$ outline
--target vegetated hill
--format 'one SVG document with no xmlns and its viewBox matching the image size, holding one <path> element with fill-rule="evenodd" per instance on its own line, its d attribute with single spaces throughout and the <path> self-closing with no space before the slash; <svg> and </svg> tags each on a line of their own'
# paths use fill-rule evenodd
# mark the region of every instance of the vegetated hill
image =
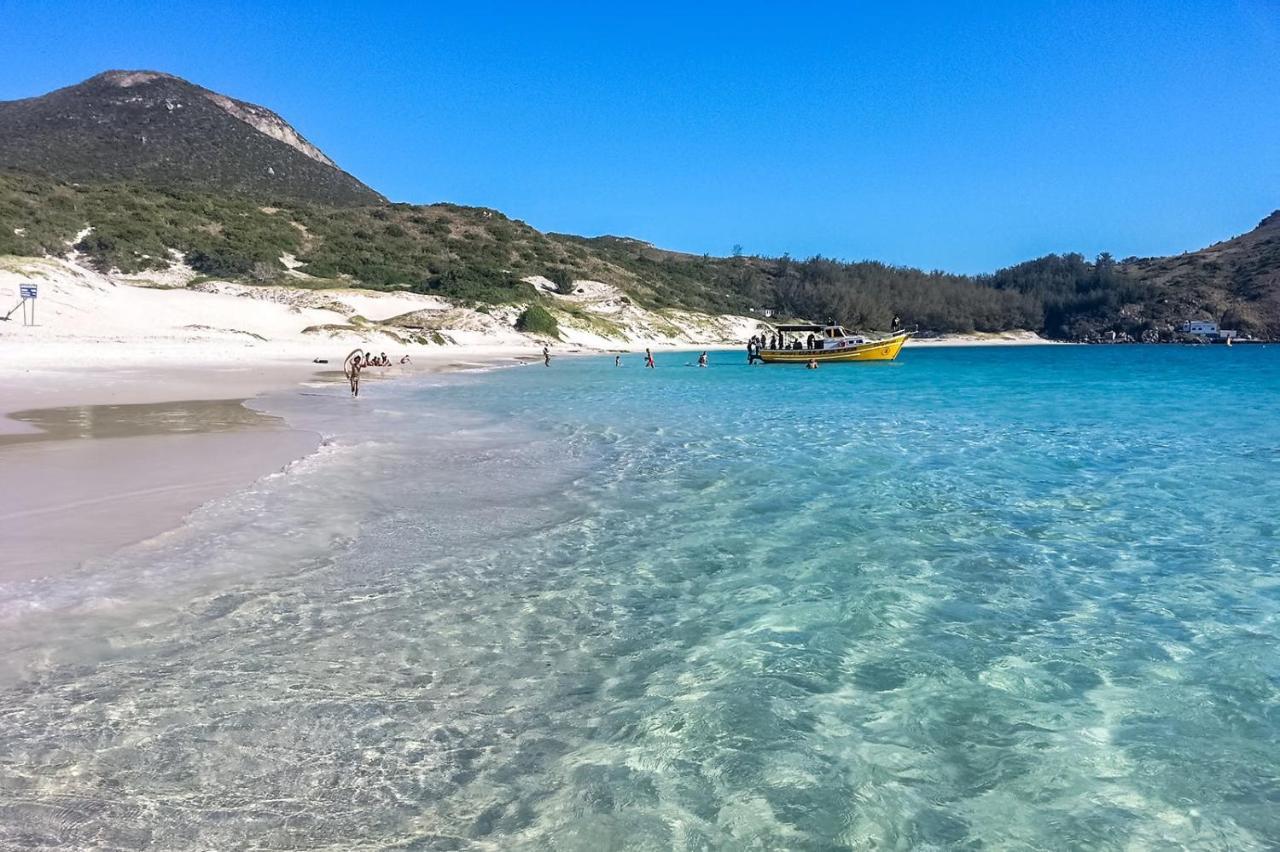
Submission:
<svg viewBox="0 0 1280 852">
<path fill-rule="evenodd" d="M 1155 302 L 1164 316 L 1182 319 L 1215 319 L 1224 327 L 1271 338 L 1280 337 L 1280 211 L 1275 211 L 1261 221 L 1254 230 L 1200 250 L 1162 258 L 1126 259 L 1120 268 L 1128 275 L 1144 282 L 1155 291 Z"/>
<path fill-rule="evenodd" d="M 37 97 L 0 103 L 0 165 L 71 181 L 128 181 L 166 188 L 183 186 L 243 195 L 266 201 L 289 198 L 340 205 L 380 203 L 384 198 L 341 169 L 272 110 L 221 95 L 171 75 L 149 71 L 107 71 L 81 83 Z"/>
<path fill-rule="evenodd" d="M 768 309 L 785 316 L 833 318 L 858 328 L 887 329 L 894 315 L 937 331 L 994 331 L 1037 326 L 1036 306 L 1022 294 L 1001 292 L 963 277 L 895 268 L 872 262 L 848 264 L 822 259 L 715 258 L 664 251 L 637 240 L 549 235 L 493 210 L 448 205 L 387 204 L 343 207 L 291 201 L 265 205 L 247 198 L 178 189 L 164 191 L 132 184 L 71 184 L 33 175 L 0 171 L 0 255 L 62 255 L 73 249 L 102 271 L 136 272 L 166 268 L 181 259 L 204 275 L 265 282 L 284 280 L 303 286 L 362 286 L 374 289 L 405 289 L 469 302 L 492 303 L 536 300 L 536 290 L 520 279 L 539 274 L 566 287 L 574 280 L 592 279 L 616 286 L 644 307 L 741 314 Z"/>
<path fill-rule="evenodd" d="M 166 268 L 180 259 L 207 276 L 310 287 L 353 286 L 441 295 L 469 305 L 537 301 L 538 291 L 521 279 L 540 274 L 565 287 L 583 278 L 615 285 L 641 306 L 748 315 L 768 309 L 776 316 L 834 320 L 867 331 L 888 329 L 895 314 L 906 324 L 937 332 L 994 332 L 1026 328 L 1061 340 L 1172 340 L 1181 321 L 1209 317 L 1259 337 L 1280 339 L 1280 313 L 1277 309 L 1277 215 L 1268 218 L 1257 231 L 1205 250 L 1174 258 L 1116 262 L 1105 254 L 1091 262 L 1077 254 L 1051 255 L 981 276 L 962 276 L 863 261 L 746 257 L 719 258 L 666 251 L 635 239 L 546 234 L 493 210 L 444 204 L 339 206 L 291 200 L 267 204 L 242 196 L 129 184 L 72 184 L 30 174 L 0 171 L 0 255 L 62 255 L 73 249 L 99 269 L 132 272 Z"/>
<path fill-rule="evenodd" d="M 583 248 L 560 242 L 496 211 L 443 204 L 421 206 L 401 204 L 335 206 L 285 199 L 269 205 L 241 196 L 176 189 L 165 190 L 129 183 L 73 184 L 38 176 L 0 170 L 0 253 L 23 256 L 64 255 L 73 250 L 99 270 L 132 273 L 166 269 L 180 260 L 206 276 L 313 287 L 358 286 L 381 290 L 403 289 L 489 304 L 532 298 L 535 289 L 519 279 L 541 274 L 563 281 L 568 274 L 630 285 L 634 277 L 599 260 Z"/>
</svg>

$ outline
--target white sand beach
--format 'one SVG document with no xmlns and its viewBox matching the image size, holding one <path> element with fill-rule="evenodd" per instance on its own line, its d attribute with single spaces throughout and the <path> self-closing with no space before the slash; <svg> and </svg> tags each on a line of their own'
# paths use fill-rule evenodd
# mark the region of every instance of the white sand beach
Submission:
<svg viewBox="0 0 1280 852">
<path fill-rule="evenodd" d="M 496 307 L 486 312 L 456 307 L 438 298 L 410 293 L 200 282 L 184 267 L 145 276 L 104 275 L 70 258 L 0 258 L 0 302 L 15 304 L 20 284 L 39 285 L 33 325 L 24 324 L 21 310 L 0 325 L 0 357 L 7 366 L 0 387 L 0 483 L 9 499 L 0 512 L 0 550 L 6 554 L 0 582 L 73 569 L 82 561 L 170 529 L 200 504 L 282 468 L 315 449 L 322 437 L 277 423 L 247 420 L 232 427 L 200 419 L 219 409 L 191 405 L 192 401 L 241 401 L 315 380 L 338 381 L 343 357 L 356 346 L 388 355 L 396 366 L 365 372 L 366 395 L 380 381 L 421 371 L 507 363 L 537 357 L 545 341 L 515 331 L 516 308 Z M 557 296 L 548 280 L 531 277 L 530 283 L 567 308 L 560 318 L 564 340 L 550 343 L 556 354 L 701 348 L 734 349 L 756 330 L 757 320 L 747 317 L 713 317 L 677 311 L 654 313 L 635 306 L 615 288 L 596 282 L 578 282 L 574 296 Z M 34 441 L 42 429 L 13 413 L 51 409 L 61 418 L 94 419 L 97 406 L 122 406 L 109 436 L 93 429 Z M 915 339 L 911 345 L 1024 345 L 1046 342 L 1030 333 Z M 128 420 L 164 402 L 186 417 L 181 432 L 154 433 Z"/>
<path fill-rule="evenodd" d="M 367 370 L 363 378 L 366 396 L 379 381 L 418 372 L 507 363 L 537 357 L 544 341 L 514 331 L 515 308 L 495 308 L 492 313 L 457 308 L 437 298 L 405 293 L 193 282 L 194 274 L 183 268 L 146 276 L 102 275 L 71 258 L 0 258 L 0 303 L 17 304 L 19 285 L 38 284 L 34 326 L 24 324 L 22 310 L 0 325 L 0 357 L 6 365 L 0 388 L 0 485 L 9 499 L 0 511 L 0 583 L 74 569 L 82 561 L 167 530 L 200 504 L 280 469 L 315 449 L 322 436 L 290 429 L 287 424 L 248 421 L 233 427 L 200 421 L 216 408 L 186 404 L 161 413 L 171 420 L 176 409 L 187 415 L 180 432 L 154 433 L 127 419 L 156 413 L 148 405 L 241 400 L 319 380 L 339 381 L 343 358 L 356 347 L 387 354 L 396 366 Z M 626 328 L 627 339 L 602 338 L 586 324 L 564 323 L 564 341 L 550 343 L 557 354 L 650 347 L 666 349 L 734 342 L 753 322 L 745 318 L 709 318 L 678 314 L 659 317 L 635 307 L 608 286 L 585 282 L 574 308 L 612 316 L 613 327 Z M 80 422 L 100 416 L 99 406 L 123 406 L 108 438 L 88 428 L 73 439 L 52 434 L 39 441 L 41 429 L 14 413 L 42 410 Z M 410 314 L 422 316 L 417 328 L 383 327 L 382 321 Z"/>
</svg>

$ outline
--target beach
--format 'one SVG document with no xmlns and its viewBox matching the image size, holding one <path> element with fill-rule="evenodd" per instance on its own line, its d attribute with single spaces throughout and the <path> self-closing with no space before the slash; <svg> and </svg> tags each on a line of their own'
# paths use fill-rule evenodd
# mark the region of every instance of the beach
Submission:
<svg viewBox="0 0 1280 852">
<path fill-rule="evenodd" d="M 248 485 L 314 451 L 323 436 L 245 407 L 261 394 L 345 384 L 339 369 L 345 352 L 333 351 L 334 369 L 295 358 L 237 353 L 221 361 L 183 362 L 183 352 L 147 353 L 144 361 L 66 366 L 83 353 L 65 345 L 48 354 L 31 345 L 9 350 L 10 362 L 25 361 L 23 369 L 10 371 L 0 392 L 0 479 L 11 498 L 0 512 L 0 546 L 6 554 L 0 581 L 26 579 L 72 570 L 87 558 L 100 556 L 177 526 L 185 515 L 210 499 Z M 478 352 L 433 353 L 411 366 L 367 370 L 364 379 L 366 389 L 396 375 L 509 361 L 527 353 L 522 350 L 483 349 Z"/>
<path fill-rule="evenodd" d="M 1275 28 L 1257 3 L 1194 4 L 1154 16 L 1149 4 L 983 4 L 906 13 L 887 4 L 649 8 L 368 4 L 356 15 L 270 4 L 6 4 L 0 110 L 0 849 L 90 852 L 229 850 L 440 852 L 839 852 L 927 850 L 1280 850 L 1280 228 L 1272 180 L 1280 171 Z"/>
<path fill-rule="evenodd" d="M 363 379 L 366 389 L 384 379 L 424 371 L 464 368 L 536 357 L 542 344 L 496 325 L 480 314 L 456 316 L 446 344 L 414 342 L 383 331 L 353 327 L 348 321 L 353 315 L 368 323 L 417 311 L 445 312 L 451 307 L 437 299 L 409 294 L 210 284 L 189 290 L 194 274 L 180 265 L 172 272 L 136 276 L 100 273 L 76 261 L 70 258 L 0 258 L 0 294 L 17 293 L 19 283 L 39 285 L 33 325 L 25 325 L 21 313 L 0 325 L 0 359 L 8 366 L 0 390 L 0 482 L 13 497 L 0 514 L 0 545 L 8 555 L 0 578 L 17 579 L 70 570 L 84 560 L 170 529 L 203 502 L 248 484 L 314 451 L 322 437 L 274 418 L 243 418 L 228 427 L 208 405 L 193 411 L 191 403 L 223 402 L 236 409 L 264 393 L 341 382 L 342 361 L 353 348 L 394 352 L 394 367 L 366 370 Z M 41 427 L 12 415 L 56 408 L 67 421 L 83 420 L 105 406 L 118 406 L 115 429 L 109 436 L 89 430 L 29 443 L 11 436 L 41 434 Z M 599 342 L 590 339 L 556 346 L 558 353 Z M 130 422 L 136 420 L 165 421 L 159 429 Z M 183 417 L 164 416 L 166 405 Z"/>
<path fill-rule="evenodd" d="M 435 297 L 371 291 L 288 288 L 209 283 L 190 289 L 195 274 L 179 265 L 169 272 L 136 276 L 104 275 L 78 262 L 74 254 L 66 259 L 5 259 L 0 265 L 0 291 L 17 288 L 18 281 L 40 284 L 35 326 L 23 325 L 21 314 L 0 326 L 0 360 L 9 365 L 0 394 L 0 455 L 4 460 L 3 485 L 16 497 L 0 516 L 0 543 L 10 555 L 3 572 L 12 579 L 71 569 L 82 561 L 171 528 L 200 504 L 283 468 L 315 449 L 323 436 L 295 428 L 279 418 L 243 418 L 228 427 L 210 407 L 192 409 L 192 403 L 222 402 L 237 409 L 262 394 L 339 381 L 342 358 L 355 347 L 387 353 L 395 366 L 365 371 L 366 393 L 380 381 L 423 372 L 513 363 L 538 357 L 543 342 L 517 333 L 490 315 L 456 310 Z M 579 311 L 596 311 L 633 335 L 623 340 L 601 338 L 588 328 L 566 328 L 565 340 L 550 342 L 556 357 L 600 351 L 674 351 L 698 347 L 721 351 L 739 350 L 756 321 L 746 318 L 655 317 L 631 305 L 612 286 L 582 281 L 574 297 L 557 297 L 546 279 L 531 279 L 535 285 Z M 91 430 L 19 445 L 4 436 L 41 434 L 40 427 L 13 414 L 57 408 L 65 421 L 82 420 L 101 406 L 123 406 L 111 435 Z M 417 312 L 439 317 L 447 343 L 424 343 L 401 336 L 402 328 L 353 326 L 351 316 L 372 324 Z M 1044 342 L 1031 333 L 945 337 L 911 342 L 912 346 L 1019 345 Z M 152 429 L 130 422 L 130 417 L 152 420 Z M 165 404 L 182 417 L 163 417 Z"/>
</svg>

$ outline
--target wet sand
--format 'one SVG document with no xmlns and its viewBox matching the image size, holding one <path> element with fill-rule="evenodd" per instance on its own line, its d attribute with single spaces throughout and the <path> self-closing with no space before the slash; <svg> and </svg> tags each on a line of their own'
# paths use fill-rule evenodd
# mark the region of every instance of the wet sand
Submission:
<svg viewBox="0 0 1280 852">
<path fill-rule="evenodd" d="M 168 365 L 150 368 L 31 366 L 9 375 L 0 390 L 0 532 L 0 584 L 68 572 L 86 561 L 176 528 L 184 517 L 203 503 L 249 485 L 315 450 L 321 436 L 291 428 L 284 420 L 246 408 L 244 401 L 263 393 L 296 389 L 312 382 L 342 384 L 339 355 L 324 366 L 300 361 L 271 361 L 250 365 L 223 363 Z M 513 361 L 515 354 L 494 351 L 463 359 L 451 352 L 410 366 L 371 370 L 366 393 L 374 393 L 378 382 L 413 373 L 472 368 Z"/>
<path fill-rule="evenodd" d="M 52 407 L 10 412 L 8 432 L 0 435 L 0 477 L 7 499 L 0 506 L 0 553 L 4 553 L 0 581 L 20 581 L 73 569 L 89 557 L 103 555 L 177 526 L 185 515 L 204 502 L 243 486 L 315 450 L 320 436 L 292 429 L 281 419 L 246 408 L 240 399 Z"/>
<path fill-rule="evenodd" d="M 32 442 L 0 450 L 7 499 L 0 510 L 0 550 L 4 555 L 0 581 L 22 580 L 73 569 L 88 558 L 109 553 L 177 526 L 189 512 L 208 500 L 242 487 L 316 449 L 318 435 L 292 430 L 135 436 L 105 439 Z"/>
<path fill-rule="evenodd" d="M 138 437 L 149 435 L 184 434 L 254 430 L 279 430 L 288 428 L 282 419 L 247 408 L 240 399 L 224 400 L 198 400 L 110 405 L 83 405 L 42 408 L 11 412 L 6 417 L 26 427 L 0 436 L 0 447 L 37 442 Z"/>
</svg>

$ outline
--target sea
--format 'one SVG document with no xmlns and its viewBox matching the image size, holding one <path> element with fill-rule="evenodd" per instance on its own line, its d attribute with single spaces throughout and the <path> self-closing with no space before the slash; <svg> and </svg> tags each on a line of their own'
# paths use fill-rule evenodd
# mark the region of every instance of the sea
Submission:
<svg viewBox="0 0 1280 852">
<path fill-rule="evenodd" d="M 650 371 L 637 355 L 553 359 L 524 366 L 366 382 L 357 401 L 333 383 L 267 396 L 251 404 L 325 436 L 319 452 L 193 513 L 181 527 L 60 577 L 0 589 L 0 847 L 50 849 L 748 850 L 1280 848 L 1280 346 L 1082 346 L 933 348 L 908 346 L 893 364 L 747 366 L 744 353 L 661 353 Z"/>
</svg>

